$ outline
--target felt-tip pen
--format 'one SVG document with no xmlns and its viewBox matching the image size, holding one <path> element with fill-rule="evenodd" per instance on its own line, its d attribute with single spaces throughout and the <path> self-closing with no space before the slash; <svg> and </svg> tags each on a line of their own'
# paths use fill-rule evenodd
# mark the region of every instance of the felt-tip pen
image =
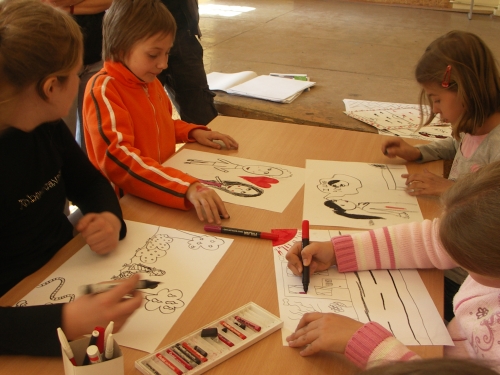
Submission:
<svg viewBox="0 0 500 375">
<path fill-rule="evenodd" d="M 120 284 L 120 282 L 102 282 L 104 283 L 92 284 L 84 285 L 80 287 L 81 294 L 96 294 L 105 292 L 110 290 L 116 286 Z M 134 289 L 154 289 L 161 283 L 157 281 L 145 280 L 139 280 L 136 285 Z"/>
<path fill-rule="evenodd" d="M 242 229 L 231 228 L 227 227 L 223 227 L 215 225 L 205 225 L 204 228 L 205 231 L 218 233 L 229 234 L 257 238 L 273 240 L 278 240 L 280 236 L 276 233 L 272 233 L 255 231 Z"/>
<path fill-rule="evenodd" d="M 302 249 L 309 245 L 309 221 L 307 220 L 303 220 L 302 225 Z M 309 266 L 303 266 L 302 282 L 305 294 L 306 293 L 307 293 L 309 285 L 310 279 L 310 277 L 309 272 L 310 274 Z"/>
<path fill-rule="evenodd" d="M 75 366 L 77 366 L 76 359 L 75 361 L 74 355 L 65 335 L 61 328 L 59 328 L 61 327 L 57 328 L 57 332 L 62 349 L 63 349 L 71 363 Z"/>
</svg>

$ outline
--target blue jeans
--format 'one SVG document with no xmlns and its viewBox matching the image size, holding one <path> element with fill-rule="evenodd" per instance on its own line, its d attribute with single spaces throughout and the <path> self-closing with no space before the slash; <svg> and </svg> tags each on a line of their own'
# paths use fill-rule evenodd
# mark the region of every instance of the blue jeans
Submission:
<svg viewBox="0 0 500 375">
<path fill-rule="evenodd" d="M 206 125 L 218 115 L 214 102 L 215 93 L 209 90 L 203 62 L 203 49 L 197 37 L 188 30 L 178 30 L 176 36 L 173 48 L 170 53 L 168 64 L 168 68 L 157 77 L 165 87 L 175 107 L 184 121 L 200 125 Z"/>
</svg>

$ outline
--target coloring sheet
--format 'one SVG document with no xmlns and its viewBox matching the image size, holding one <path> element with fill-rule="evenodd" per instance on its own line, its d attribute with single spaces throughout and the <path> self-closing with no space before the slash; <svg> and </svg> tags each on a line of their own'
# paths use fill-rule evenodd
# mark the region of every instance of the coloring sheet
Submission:
<svg viewBox="0 0 500 375">
<path fill-rule="evenodd" d="M 408 172 L 406 166 L 385 164 L 327 161 L 323 160 L 306 160 L 306 178 L 304 200 L 303 218 L 309 221 L 311 225 L 320 225 L 367 229 L 372 229 L 390 225 L 415 221 L 422 221 L 423 219 L 416 197 L 408 195 L 405 191 L 405 179 L 400 176 Z"/>
<path fill-rule="evenodd" d="M 450 124 L 442 122 L 438 117 L 434 118 L 430 125 L 423 127 L 419 129 L 421 119 L 420 106 L 416 104 L 412 104 L 381 102 L 344 99 L 346 109 L 345 113 L 349 116 L 366 123 L 378 129 L 380 134 L 398 136 L 417 139 L 428 140 L 444 139 L 450 137 L 452 132 Z M 423 108 L 428 111 L 431 109 L 427 106 Z M 423 117 L 428 117 L 425 113 Z"/>
<path fill-rule="evenodd" d="M 250 207 L 263 209 L 282 213 L 304 183 L 304 169 L 300 168 L 210 153 L 183 149 L 166 161 L 163 165 L 178 169 L 199 179 L 201 183 L 216 190 L 223 201 Z"/>
<path fill-rule="evenodd" d="M 311 275 L 308 293 L 304 294 L 301 276 L 296 276 L 287 268 L 286 253 L 295 241 L 301 241 L 301 230 L 293 230 L 272 230 L 280 234 L 279 243 L 273 242 L 273 250 L 280 314 L 280 318 L 285 322 L 282 331 L 283 346 L 288 346 L 286 339 L 294 331 L 302 316 L 309 312 L 337 313 L 364 323 L 376 321 L 390 331 L 400 341 L 406 345 L 453 345 L 451 338 L 417 270 L 380 270 L 339 273 L 335 267 Z M 331 237 L 338 235 L 352 234 L 354 231 L 340 231 L 310 230 L 311 241 L 329 241 Z"/>
<path fill-rule="evenodd" d="M 148 352 L 153 352 L 193 298 L 232 243 L 231 239 L 214 237 L 210 235 L 194 233 L 130 221 L 126 221 L 128 230 L 127 236 L 119 244 L 116 250 L 105 256 L 97 255 L 86 245 L 45 280 L 15 305 L 24 306 L 69 302 L 80 295 L 79 288 L 83 285 L 127 278 L 136 273 L 141 273 L 141 278 L 162 282 L 154 289 L 141 289 L 144 299 L 143 305 L 132 315 L 116 337 L 118 344 Z"/>
</svg>

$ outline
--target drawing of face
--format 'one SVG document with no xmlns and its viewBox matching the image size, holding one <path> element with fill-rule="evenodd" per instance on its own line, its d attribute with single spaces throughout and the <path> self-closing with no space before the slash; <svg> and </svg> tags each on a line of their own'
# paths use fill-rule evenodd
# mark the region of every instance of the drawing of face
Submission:
<svg viewBox="0 0 500 375">
<path fill-rule="evenodd" d="M 139 258 L 141 262 L 147 264 L 151 264 L 156 262 L 158 258 L 165 256 L 167 253 L 166 251 L 157 249 L 150 250 L 146 248 L 141 248 L 136 251 L 136 252 L 135 256 Z"/>
<path fill-rule="evenodd" d="M 254 196 L 255 194 L 255 189 L 246 185 L 240 184 L 235 184 L 233 185 L 226 185 L 226 190 L 231 193 L 235 195 L 244 196 Z"/>
<path fill-rule="evenodd" d="M 358 194 L 358 189 L 362 187 L 361 182 L 357 179 L 351 176 L 343 175 L 333 175 L 333 177 L 331 178 L 320 179 L 320 184 L 316 186 L 320 191 L 326 193 L 330 193 L 324 199 L 329 199 L 332 197 L 340 197 L 345 195 L 349 195 Z"/>
<path fill-rule="evenodd" d="M 247 172 L 252 174 L 266 176 L 281 176 L 286 172 L 283 170 L 278 168 L 265 166 L 244 166 L 242 169 Z"/>
<path fill-rule="evenodd" d="M 333 202 L 343 209 L 347 211 L 348 210 L 352 210 L 356 208 L 356 204 L 352 202 L 344 200 L 333 200 Z"/>
</svg>

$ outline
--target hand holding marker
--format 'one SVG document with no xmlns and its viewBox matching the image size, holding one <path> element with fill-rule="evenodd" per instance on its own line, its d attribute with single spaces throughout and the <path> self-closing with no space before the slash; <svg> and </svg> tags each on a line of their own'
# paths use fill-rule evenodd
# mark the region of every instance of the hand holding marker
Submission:
<svg viewBox="0 0 500 375">
<path fill-rule="evenodd" d="M 302 249 L 309 245 L 309 224 L 308 220 L 303 220 L 302 225 Z M 309 270 L 309 265 L 307 266 L 303 266 L 302 281 L 304 292 L 307 294 L 310 279 Z"/>
</svg>

